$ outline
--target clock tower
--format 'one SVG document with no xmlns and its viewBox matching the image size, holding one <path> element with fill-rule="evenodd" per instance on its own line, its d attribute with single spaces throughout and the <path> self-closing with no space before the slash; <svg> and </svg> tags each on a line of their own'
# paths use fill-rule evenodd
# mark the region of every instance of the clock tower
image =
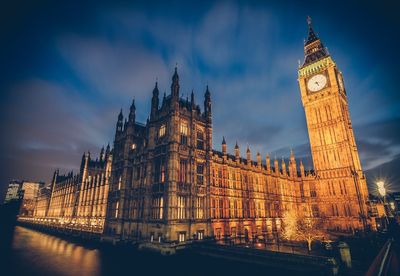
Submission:
<svg viewBox="0 0 400 276">
<path fill-rule="evenodd" d="M 310 16 L 308 18 L 308 36 L 304 46 L 305 59 L 298 72 L 298 80 L 300 88 L 302 101 L 305 112 L 308 130 L 313 163 L 320 188 L 318 199 L 323 207 L 321 211 L 328 217 L 335 218 L 329 225 L 333 228 L 340 228 L 340 217 L 353 218 L 352 229 L 361 228 L 365 229 L 367 225 L 367 210 L 366 203 L 368 199 L 368 192 L 365 178 L 361 166 L 350 118 L 347 97 L 342 75 L 336 64 L 313 29 Z"/>
</svg>

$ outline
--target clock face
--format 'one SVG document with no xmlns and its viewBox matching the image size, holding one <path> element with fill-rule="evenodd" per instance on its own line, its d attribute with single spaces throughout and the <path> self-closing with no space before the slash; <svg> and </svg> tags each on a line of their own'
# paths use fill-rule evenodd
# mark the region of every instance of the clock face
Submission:
<svg viewBox="0 0 400 276">
<path fill-rule="evenodd" d="M 325 75 L 321 74 L 317 74 L 309 79 L 307 83 L 307 87 L 309 91 L 315 92 L 320 90 L 324 88 L 325 87 L 327 83 L 327 79 Z"/>
</svg>

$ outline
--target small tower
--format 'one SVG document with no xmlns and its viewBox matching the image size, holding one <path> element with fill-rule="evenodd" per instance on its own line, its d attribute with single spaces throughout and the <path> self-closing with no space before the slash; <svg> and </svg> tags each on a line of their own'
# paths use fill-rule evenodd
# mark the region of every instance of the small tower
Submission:
<svg viewBox="0 0 400 276">
<path fill-rule="evenodd" d="M 159 94 L 158 83 L 156 82 L 152 93 L 151 110 L 150 118 L 153 119 L 154 119 L 158 110 L 159 104 Z"/>
<path fill-rule="evenodd" d="M 177 67 L 176 65 L 175 70 L 172 78 L 171 91 L 172 99 L 176 101 L 180 100 L 179 99 L 179 91 L 180 87 L 179 82 L 179 77 L 177 71 Z"/>
<path fill-rule="evenodd" d="M 267 173 L 270 174 L 271 170 L 270 161 L 270 157 L 268 153 L 267 152 L 266 159 L 266 165 Z"/>
<path fill-rule="evenodd" d="M 237 140 L 235 146 L 234 150 L 235 154 L 235 159 L 237 163 L 240 163 L 240 151 Z"/>
<path fill-rule="evenodd" d="M 191 94 L 191 110 L 194 110 L 195 108 L 195 103 L 194 92 L 192 89 Z"/>
<path fill-rule="evenodd" d="M 210 122 L 211 120 L 211 94 L 209 90 L 208 86 L 207 84 L 206 89 L 204 103 L 204 112 L 206 117 Z"/>
<path fill-rule="evenodd" d="M 257 152 L 257 166 L 260 170 L 261 168 L 261 156 L 259 152 Z"/>
<path fill-rule="evenodd" d="M 250 165 L 251 165 L 251 152 L 249 146 L 247 146 L 246 154 L 247 164 Z"/>
<path fill-rule="evenodd" d="M 133 98 L 132 103 L 130 108 L 130 112 L 128 117 L 128 121 L 129 125 L 133 125 L 135 123 L 136 109 L 135 105 L 135 101 Z"/>
<path fill-rule="evenodd" d="M 284 176 L 287 176 L 286 164 L 283 157 L 282 156 L 281 164 L 282 168 L 282 172 Z"/>
<path fill-rule="evenodd" d="M 291 149 L 290 159 L 289 164 L 289 172 L 291 177 L 296 177 L 297 175 L 297 167 L 295 158 L 293 150 Z"/>
<path fill-rule="evenodd" d="M 123 118 L 122 107 L 119 114 L 116 126 L 116 136 L 122 132 L 123 130 Z"/>
<path fill-rule="evenodd" d="M 276 175 L 279 175 L 279 166 L 278 161 L 275 155 L 274 164 L 274 170 Z"/>
<path fill-rule="evenodd" d="M 105 159 L 105 152 L 104 145 L 101 149 L 100 154 L 100 161 L 104 161 Z"/>
<path fill-rule="evenodd" d="M 305 176 L 305 173 L 304 166 L 301 160 L 300 161 L 300 173 L 302 178 L 306 177 Z"/>
<path fill-rule="evenodd" d="M 227 153 L 227 147 L 224 135 L 223 137 L 222 144 L 222 152 L 225 157 Z"/>
</svg>

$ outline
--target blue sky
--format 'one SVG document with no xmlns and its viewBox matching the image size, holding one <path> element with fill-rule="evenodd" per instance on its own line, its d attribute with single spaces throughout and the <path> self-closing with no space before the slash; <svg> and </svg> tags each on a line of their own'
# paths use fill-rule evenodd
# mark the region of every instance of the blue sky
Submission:
<svg viewBox="0 0 400 276">
<path fill-rule="evenodd" d="M 243 153 L 248 144 L 255 158 L 256 151 L 281 158 L 289 155 L 290 149 L 310 167 L 311 166 L 307 131 L 297 83 L 298 60 L 303 60 L 303 42 L 307 34 L 306 15 L 312 16 L 314 28 L 343 73 L 348 93 L 351 116 L 364 170 L 372 170 L 383 164 L 398 161 L 400 150 L 400 100 L 396 79 L 399 43 L 396 39 L 399 24 L 393 4 L 384 1 L 374 6 L 360 6 L 357 2 L 325 1 L 283 1 L 280 5 L 262 1 L 250 1 L 136 2 L 132 4 L 113 2 L 55 3 L 44 1 L 36 4 L 18 3 L 2 8 L 0 56 L 1 125 L 2 133 L 0 164 L 2 168 L 0 183 L 4 188 L 11 179 L 49 180 L 54 169 L 59 168 L 64 171 L 78 168 L 82 152 L 89 150 L 97 155 L 101 146 L 112 142 L 117 114 L 122 106 L 126 113 L 133 97 L 136 101 L 138 120 L 144 122 L 149 114 L 151 93 L 157 78 L 161 92 L 168 93 L 174 66 L 178 64 L 181 86 L 181 95 L 185 96 L 194 89 L 197 103 L 202 103 L 206 84 L 210 87 L 213 104 L 213 130 L 214 148 L 219 149 L 223 134 L 231 152 L 237 139 Z M 399 179 L 390 179 L 395 189 Z"/>
</svg>

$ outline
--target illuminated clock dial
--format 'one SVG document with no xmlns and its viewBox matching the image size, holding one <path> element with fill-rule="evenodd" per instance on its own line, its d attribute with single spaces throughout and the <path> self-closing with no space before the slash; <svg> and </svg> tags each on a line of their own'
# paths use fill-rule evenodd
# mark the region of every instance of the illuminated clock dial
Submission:
<svg viewBox="0 0 400 276">
<path fill-rule="evenodd" d="M 315 92 L 320 90 L 324 88 L 325 87 L 327 83 L 327 79 L 325 75 L 321 74 L 317 74 L 309 79 L 307 83 L 307 87 L 309 91 Z"/>
</svg>

